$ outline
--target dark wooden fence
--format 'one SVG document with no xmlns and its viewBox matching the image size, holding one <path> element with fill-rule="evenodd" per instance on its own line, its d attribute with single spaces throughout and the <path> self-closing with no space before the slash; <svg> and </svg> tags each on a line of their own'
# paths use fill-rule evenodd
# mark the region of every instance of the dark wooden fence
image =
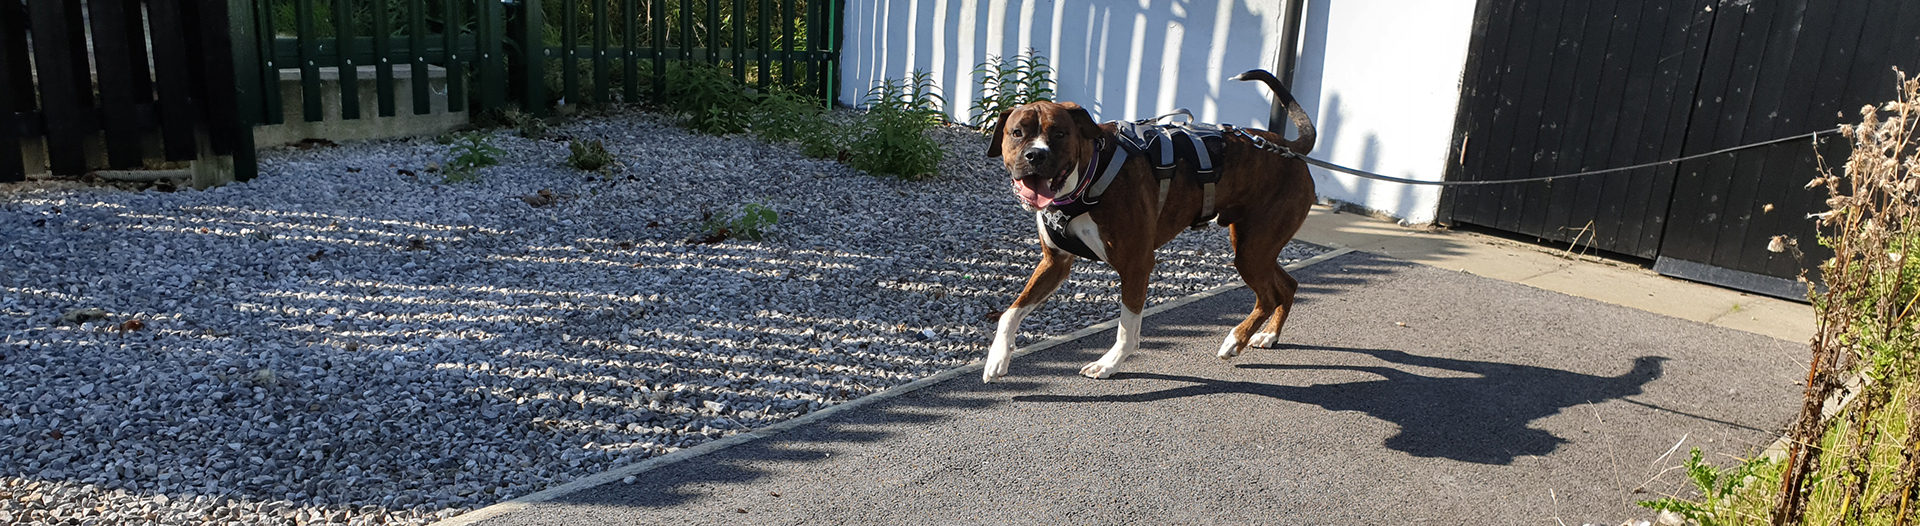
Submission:
<svg viewBox="0 0 1920 526">
<path fill-rule="evenodd" d="M 233 156 L 237 178 L 246 179 L 254 170 L 251 126 L 296 120 L 324 121 L 323 67 L 338 75 L 341 87 L 358 87 L 366 66 L 375 89 L 338 89 L 340 119 L 360 119 L 362 95 L 376 97 L 375 114 L 394 117 L 397 97 L 411 97 L 414 113 L 431 112 L 430 68 L 443 68 L 448 111 L 491 110 L 514 106 L 540 116 L 561 104 L 658 101 L 671 67 L 717 67 L 754 86 L 814 94 L 824 103 L 831 101 L 838 64 L 840 2 L 833 0 L 260 0 L 0 0 L 0 182 L 19 181 L 32 171 L 17 144 L 44 139 L 51 173 L 74 176 L 98 168 L 139 168 L 157 160 L 184 161 L 207 155 Z M 282 70 L 298 71 L 300 115 L 285 116 L 280 80 Z M 409 93 L 396 92 L 396 65 L 412 80 Z"/>
<path fill-rule="evenodd" d="M 1447 178 L 1451 180 L 1501 180 L 1631 165 L 1692 155 L 1785 136 L 1807 134 L 1858 119 L 1857 109 L 1894 96 L 1894 67 L 1920 73 L 1920 2 L 1905 0 L 1598 0 L 1572 3 L 1549 0 L 1482 0 L 1478 9 Z M 1443 194 L 1440 216 L 1443 223 L 1476 225 L 1656 260 L 1656 270 L 1673 275 L 1804 300 L 1805 287 L 1793 281 L 1802 270 L 1827 257 L 1806 214 L 1822 208 L 1826 193 L 1802 188 L 1817 172 L 1816 151 L 1809 139 L 1615 174 L 1541 183 L 1451 189 Z M 1766 250 L 1770 239 L 1779 234 L 1798 240 L 1806 258 Z M 1848 154 L 1843 140 L 1834 137 L 1816 150 L 1836 165 Z"/>
<path fill-rule="evenodd" d="M 21 145 L 44 142 L 47 166 L 57 174 L 81 174 L 95 168 L 138 169 L 153 161 L 189 161 L 209 155 L 234 156 L 237 178 L 250 177 L 253 165 L 251 136 L 237 113 L 236 69 L 230 50 L 229 4 L 224 0 L 0 0 L 0 182 L 21 181 L 26 173 Z"/>
<path fill-rule="evenodd" d="M 358 66 L 373 66 L 379 116 L 393 116 L 395 96 L 412 95 L 414 112 L 429 111 L 428 67 L 445 68 L 450 111 L 491 110 L 511 104 L 538 116 L 561 104 L 655 101 L 664 91 L 670 65 L 695 63 L 728 69 L 743 82 L 819 95 L 823 103 L 830 100 L 838 57 L 839 2 L 828 0 L 471 0 L 252 0 L 261 72 L 295 67 L 301 71 L 303 120 L 323 119 L 319 68 L 337 68 L 343 87 L 359 80 Z M 268 125 L 284 122 L 277 91 L 267 91 L 267 96 L 246 110 Z M 412 93 L 394 93 L 394 64 L 411 64 Z M 340 90 L 343 119 L 358 119 L 359 91 Z"/>
</svg>

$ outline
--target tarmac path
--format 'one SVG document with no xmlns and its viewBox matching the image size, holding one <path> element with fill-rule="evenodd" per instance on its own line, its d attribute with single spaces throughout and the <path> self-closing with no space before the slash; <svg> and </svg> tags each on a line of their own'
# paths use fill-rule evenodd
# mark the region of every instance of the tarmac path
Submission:
<svg viewBox="0 0 1920 526">
<path fill-rule="evenodd" d="M 1804 370 L 1805 345 L 1663 316 L 1515 284 L 1356 252 L 1293 271 L 1303 290 L 1277 350 L 1252 349 L 1230 362 L 1212 357 L 1220 339 L 1251 308 L 1252 294 L 1243 287 L 1145 318 L 1144 345 L 1112 380 L 1087 380 L 1075 372 L 1113 343 L 1109 330 L 1014 359 L 1010 378 L 980 384 L 977 370 L 774 434 L 640 472 L 631 484 L 614 482 L 479 517 L 486 526 L 637 524 L 1614 524 L 1654 514 L 1633 504 L 1686 488 L 1679 464 L 1697 446 L 1722 465 L 1763 448 L 1793 415 Z"/>
</svg>

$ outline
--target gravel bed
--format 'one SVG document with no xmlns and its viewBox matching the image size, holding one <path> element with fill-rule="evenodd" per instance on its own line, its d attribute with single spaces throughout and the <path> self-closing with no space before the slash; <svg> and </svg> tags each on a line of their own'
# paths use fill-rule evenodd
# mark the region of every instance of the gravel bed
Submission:
<svg viewBox="0 0 1920 526">
<path fill-rule="evenodd" d="M 938 179 L 916 183 L 876 177 L 748 138 L 692 135 L 655 114 L 622 113 L 575 118 L 537 141 L 495 131 L 489 141 L 508 153 L 473 182 L 447 183 L 436 170 L 451 148 L 425 139 L 360 142 L 331 147 L 262 151 L 259 179 L 207 191 L 130 191 L 70 184 L 0 186 L 0 468 L 0 524 L 225 523 L 251 524 L 424 523 L 826 407 L 983 358 L 997 314 L 1018 292 L 1038 257 L 1032 215 L 1019 209 L 982 137 L 960 127 L 936 131 L 949 152 Z M 1236 281 L 1223 229 L 1188 233 L 1161 251 L 1150 304 Z M 1114 317 L 1118 282 L 1104 265 L 1079 262 L 1074 279 L 1025 323 L 1022 344 Z M 694 244 L 706 214 L 730 215 L 746 203 L 761 203 L 780 213 L 766 240 Z M 601 139 L 622 164 L 602 174 L 565 168 L 568 139 Z M 1309 258 L 1321 249 L 1295 243 L 1283 258 Z"/>
</svg>

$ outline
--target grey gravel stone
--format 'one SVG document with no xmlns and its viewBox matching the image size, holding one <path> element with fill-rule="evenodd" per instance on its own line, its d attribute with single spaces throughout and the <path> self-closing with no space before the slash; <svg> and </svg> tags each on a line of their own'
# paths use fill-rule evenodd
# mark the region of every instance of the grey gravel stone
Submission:
<svg viewBox="0 0 1920 526">
<path fill-rule="evenodd" d="M 1032 215 L 1019 209 L 979 134 L 959 128 L 935 131 L 948 150 L 939 178 L 915 183 L 869 175 L 748 138 L 690 135 L 655 114 L 586 116 L 553 129 L 554 136 L 601 140 L 622 164 L 604 175 L 564 168 L 567 143 L 492 133 L 490 141 L 507 152 L 501 165 L 480 170 L 477 182 L 448 183 L 425 167 L 449 160 L 448 147 L 423 139 L 347 143 L 335 148 L 262 151 L 260 178 L 202 192 L 125 191 L 55 184 L 0 189 L 0 402 L 0 523 L 54 521 L 53 514 L 107 512 L 75 523 L 424 523 L 799 415 L 983 358 L 998 312 L 1016 296 L 1038 257 Z M 1150 302 L 1154 304 L 1235 280 L 1224 230 L 1190 232 L 1161 250 Z M 1117 278 L 1103 265 L 1080 262 L 1076 278 L 1026 321 L 1020 343 L 1065 333 L 1115 316 Z M 764 204 L 780 215 L 763 242 L 682 243 L 715 216 L 726 217 L 747 203 Z M 1309 257 L 1317 250 L 1296 244 L 1283 257 Z"/>
</svg>

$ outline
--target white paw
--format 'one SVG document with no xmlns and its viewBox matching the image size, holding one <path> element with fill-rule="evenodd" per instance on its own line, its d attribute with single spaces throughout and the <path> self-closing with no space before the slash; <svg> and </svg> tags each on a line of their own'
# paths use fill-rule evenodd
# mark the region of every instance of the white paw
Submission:
<svg viewBox="0 0 1920 526">
<path fill-rule="evenodd" d="M 1220 347 L 1217 354 L 1219 358 L 1225 360 L 1233 358 L 1241 354 L 1241 351 L 1246 345 L 1239 343 L 1230 333 L 1223 342 Z"/>
<path fill-rule="evenodd" d="M 994 379 L 1006 376 L 1008 374 L 1009 362 L 1004 360 L 999 361 L 989 360 L 983 368 L 982 379 L 983 383 L 991 383 Z"/>
<path fill-rule="evenodd" d="M 1108 378 L 1117 371 L 1117 365 L 1104 363 L 1097 361 L 1088 364 L 1080 370 L 1080 374 L 1087 377 L 1097 379 L 1103 379 Z"/>
<path fill-rule="evenodd" d="M 1270 349 L 1274 347 L 1277 339 L 1277 333 L 1261 332 L 1252 336 L 1249 341 L 1248 346 L 1256 348 Z"/>
</svg>

